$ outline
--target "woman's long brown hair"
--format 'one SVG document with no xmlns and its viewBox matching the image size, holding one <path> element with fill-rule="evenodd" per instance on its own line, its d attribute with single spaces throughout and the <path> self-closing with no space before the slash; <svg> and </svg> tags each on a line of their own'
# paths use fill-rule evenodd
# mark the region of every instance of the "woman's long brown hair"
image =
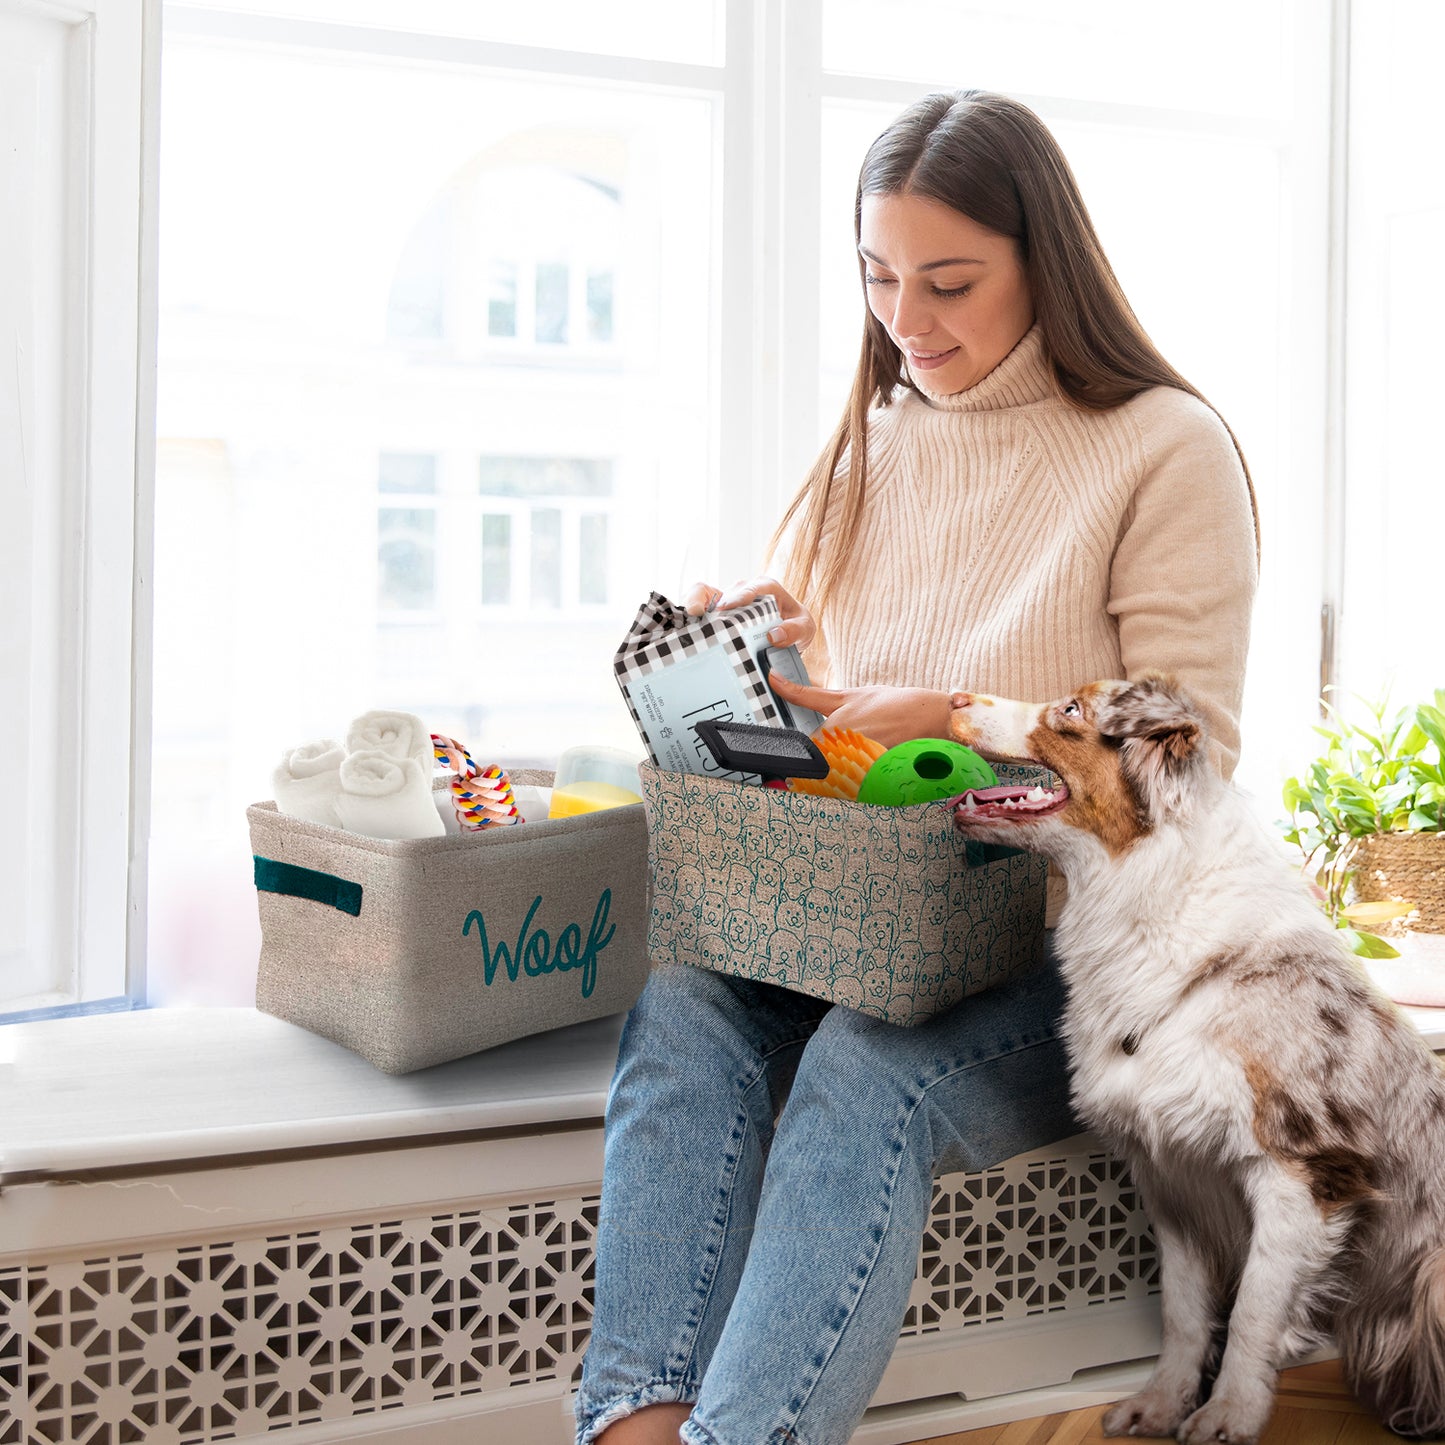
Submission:
<svg viewBox="0 0 1445 1445">
<path fill-rule="evenodd" d="M 1028 107 L 997 93 L 970 90 L 928 95 L 908 109 L 872 144 L 862 164 L 855 203 L 855 241 L 860 239 L 863 196 L 913 194 L 941 202 L 988 229 L 1017 241 L 1046 355 L 1064 397 L 1082 410 L 1114 409 L 1152 386 L 1171 386 L 1210 403 L 1164 359 L 1137 320 L 1103 251 L 1068 162 L 1044 123 Z M 873 405 L 890 405 L 899 386 L 915 391 L 900 350 L 866 304 L 862 350 L 845 412 L 769 542 L 769 555 L 801 511 L 786 583 L 820 618 L 862 517 L 868 486 L 868 412 Z M 1258 540 L 1258 508 L 1244 455 L 1231 431 L 1249 489 Z M 826 553 L 822 546 L 825 522 L 836 509 L 836 529 Z"/>
</svg>

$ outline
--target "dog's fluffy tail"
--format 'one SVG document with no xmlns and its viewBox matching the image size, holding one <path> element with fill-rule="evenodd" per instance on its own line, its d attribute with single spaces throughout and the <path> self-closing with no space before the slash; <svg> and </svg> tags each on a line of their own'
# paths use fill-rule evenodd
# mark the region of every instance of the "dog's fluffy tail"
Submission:
<svg viewBox="0 0 1445 1445">
<path fill-rule="evenodd" d="M 1336 1330 L 1346 1379 L 1359 1399 L 1373 1410 L 1390 1430 L 1409 1439 L 1445 1438 L 1445 1250 L 1444 1246 L 1418 1254 L 1412 1274 L 1409 1262 L 1376 1259 L 1365 1273 L 1370 1282 L 1340 1312 Z"/>
</svg>

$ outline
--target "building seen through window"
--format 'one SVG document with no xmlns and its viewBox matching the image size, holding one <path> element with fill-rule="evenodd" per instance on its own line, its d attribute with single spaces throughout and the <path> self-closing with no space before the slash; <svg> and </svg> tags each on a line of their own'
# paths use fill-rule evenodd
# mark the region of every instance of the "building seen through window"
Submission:
<svg viewBox="0 0 1445 1445">
<path fill-rule="evenodd" d="M 559 165 L 494 165 L 483 155 L 453 177 L 418 218 L 400 258 L 388 301 L 387 332 L 390 341 L 451 344 L 458 355 L 487 357 L 486 344 L 591 350 L 610 347 L 614 340 L 614 274 L 622 219 L 619 190 L 604 178 L 582 174 Z"/>
<path fill-rule="evenodd" d="M 611 460 L 546 457 L 481 457 L 476 492 L 437 495 L 437 457 L 382 453 L 379 464 L 378 549 L 378 605 L 383 618 L 411 613 L 537 608 L 574 614 L 608 603 L 608 552 L 613 496 Z M 438 534 L 442 528 L 472 539 L 475 551 L 460 576 L 450 580 L 445 595 L 437 566 Z"/>
</svg>

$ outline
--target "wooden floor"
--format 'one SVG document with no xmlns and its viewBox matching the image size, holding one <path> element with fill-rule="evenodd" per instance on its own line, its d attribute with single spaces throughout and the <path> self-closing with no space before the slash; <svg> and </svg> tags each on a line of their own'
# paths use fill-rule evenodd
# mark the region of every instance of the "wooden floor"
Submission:
<svg viewBox="0 0 1445 1445">
<path fill-rule="evenodd" d="M 1338 1360 L 1289 1369 L 1282 1373 L 1275 1412 L 1258 1445 L 1375 1445 L 1398 1441 L 1398 1437 L 1390 1433 L 1351 1396 L 1342 1379 Z M 1091 1445 L 1105 1440 L 1100 1422 L 1107 1405 L 1031 1420 L 1017 1421 L 919 1441 L 915 1445 Z"/>
</svg>

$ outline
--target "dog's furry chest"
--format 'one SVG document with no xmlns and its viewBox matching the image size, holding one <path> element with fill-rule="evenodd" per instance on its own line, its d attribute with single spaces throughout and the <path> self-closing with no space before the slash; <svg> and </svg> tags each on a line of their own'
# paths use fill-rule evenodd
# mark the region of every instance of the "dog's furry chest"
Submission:
<svg viewBox="0 0 1445 1445">
<path fill-rule="evenodd" d="M 1073 987 L 1063 1026 L 1072 1068 L 1074 1098 L 1079 1113 L 1110 1142 L 1125 1152 L 1141 1147 L 1156 1157 L 1179 1150 L 1190 1154 L 1202 1148 L 1233 1154 L 1249 1150 L 1250 1097 L 1238 1059 L 1222 1048 L 1207 1025 L 1207 1003 L 1199 999 L 1167 1007 L 1151 992 L 1116 992 L 1103 999 L 1092 997 L 1090 990 Z"/>
</svg>

